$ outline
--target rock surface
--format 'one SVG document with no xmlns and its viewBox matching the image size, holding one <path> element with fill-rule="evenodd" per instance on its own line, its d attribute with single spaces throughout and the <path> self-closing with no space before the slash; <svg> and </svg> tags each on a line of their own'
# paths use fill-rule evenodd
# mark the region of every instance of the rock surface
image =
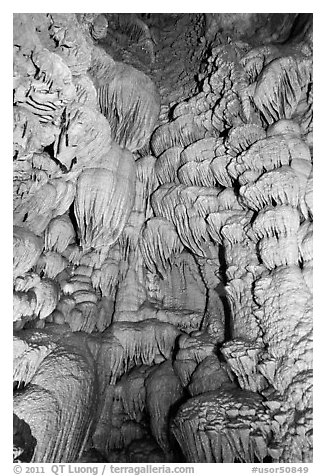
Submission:
<svg viewBox="0 0 326 476">
<path fill-rule="evenodd" d="M 312 271 L 313 267 L 312 54 L 312 14 L 165 14 L 15 13 L 14 20 L 14 128 L 13 138 L 14 284 L 14 462 L 102 462 L 144 463 L 149 462 L 266 462 L 299 463 L 312 461 Z"/>
</svg>

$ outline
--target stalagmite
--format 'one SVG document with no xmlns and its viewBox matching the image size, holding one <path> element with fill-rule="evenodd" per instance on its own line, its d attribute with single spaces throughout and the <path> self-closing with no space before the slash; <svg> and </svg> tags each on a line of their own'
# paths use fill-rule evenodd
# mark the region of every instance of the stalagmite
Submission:
<svg viewBox="0 0 326 476">
<path fill-rule="evenodd" d="M 272 431 L 269 427 L 268 417 L 265 413 L 261 398 L 253 392 L 230 389 L 209 392 L 191 399 L 181 406 L 173 423 L 172 429 L 188 460 L 199 462 L 223 462 L 232 463 L 236 461 L 241 462 L 251 461 L 255 455 L 261 461 L 268 453 L 268 443 L 272 435 Z"/>
</svg>

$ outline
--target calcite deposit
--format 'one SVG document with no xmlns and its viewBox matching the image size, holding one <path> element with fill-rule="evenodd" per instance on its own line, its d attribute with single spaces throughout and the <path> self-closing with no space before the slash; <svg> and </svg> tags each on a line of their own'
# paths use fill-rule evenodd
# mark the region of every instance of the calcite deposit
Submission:
<svg viewBox="0 0 326 476">
<path fill-rule="evenodd" d="M 13 375 L 14 462 L 52 463 L 87 462 L 156 463 L 305 463 L 312 462 L 312 383 L 313 141 L 312 14 L 226 13 L 222 14 L 14 13 L 13 18 L 14 121 L 13 142 L 13 305 L 14 350 Z"/>
</svg>

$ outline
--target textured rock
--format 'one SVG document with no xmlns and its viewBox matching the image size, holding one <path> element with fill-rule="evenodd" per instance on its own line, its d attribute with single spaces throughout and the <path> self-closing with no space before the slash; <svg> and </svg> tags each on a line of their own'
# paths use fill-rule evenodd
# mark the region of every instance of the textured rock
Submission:
<svg viewBox="0 0 326 476">
<path fill-rule="evenodd" d="M 255 455 L 261 461 L 268 453 L 268 441 L 271 435 L 271 430 L 268 425 L 268 417 L 265 413 L 261 398 L 256 394 L 252 392 L 241 391 L 232 389 L 210 392 L 191 399 L 181 407 L 173 423 L 173 431 L 188 460 L 199 462 L 223 462 L 227 463 L 252 461 Z"/>
<path fill-rule="evenodd" d="M 133 158 L 131 153 L 118 147 L 112 147 L 108 157 L 108 160 L 105 168 L 90 168 L 82 172 L 77 181 L 77 186 L 75 204 L 75 212 L 78 225 L 81 232 L 80 240 L 81 244 L 84 249 L 107 247 L 115 243 L 119 236 L 128 218 L 132 208 L 134 200 L 134 189 L 135 167 Z M 125 189 L 123 187 L 127 187 L 127 194 Z"/>
<path fill-rule="evenodd" d="M 313 140 L 312 14 L 246 14 L 27 13 L 14 15 L 13 56 L 14 89 L 13 174 L 14 250 L 13 254 L 14 402 L 14 461 L 40 463 L 101 462 L 124 463 L 264 462 L 303 463 L 312 461 Z"/>
</svg>

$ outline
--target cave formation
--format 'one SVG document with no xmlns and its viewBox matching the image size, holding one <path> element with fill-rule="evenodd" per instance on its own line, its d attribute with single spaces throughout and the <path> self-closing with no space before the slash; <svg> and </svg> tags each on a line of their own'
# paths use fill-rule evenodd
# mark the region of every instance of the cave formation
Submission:
<svg viewBox="0 0 326 476">
<path fill-rule="evenodd" d="M 14 462 L 241 462 L 312 462 L 312 14 L 41 14 L 14 14 L 14 131 L 13 135 L 14 229 L 14 341 L 13 390 Z"/>
</svg>

